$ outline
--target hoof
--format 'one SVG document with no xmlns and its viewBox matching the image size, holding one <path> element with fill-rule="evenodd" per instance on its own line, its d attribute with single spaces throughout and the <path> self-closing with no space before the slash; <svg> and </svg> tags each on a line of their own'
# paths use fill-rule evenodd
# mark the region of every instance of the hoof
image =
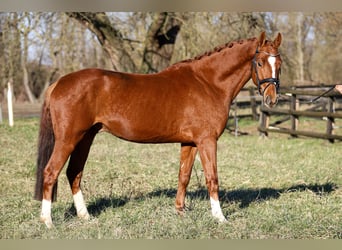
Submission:
<svg viewBox="0 0 342 250">
<path fill-rule="evenodd" d="M 217 212 L 219 213 L 214 213 L 212 214 L 215 219 L 220 223 L 224 223 L 228 221 L 227 220 L 223 214 L 222 212 Z"/>
<path fill-rule="evenodd" d="M 176 207 L 176 211 L 178 215 L 182 217 L 186 215 L 187 211 L 189 211 L 189 209 L 188 208 L 184 206 L 185 207 Z"/>
<path fill-rule="evenodd" d="M 90 218 L 90 216 L 88 212 L 87 213 L 81 214 L 80 213 L 76 215 L 81 219 L 84 220 L 89 220 Z"/>
<path fill-rule="evenodd" d="M 218 221 L 220 223 L 225 223 L 229 221 L 222 215 L 221 216 L 215 217 Z"/>
<path fill-rule="evenodd" d="M 51 217 L 40 217 L 40 221 L 44 223 L 48 229 L 50 229 L 54 226 L 53 225 Z"/>
</svg>

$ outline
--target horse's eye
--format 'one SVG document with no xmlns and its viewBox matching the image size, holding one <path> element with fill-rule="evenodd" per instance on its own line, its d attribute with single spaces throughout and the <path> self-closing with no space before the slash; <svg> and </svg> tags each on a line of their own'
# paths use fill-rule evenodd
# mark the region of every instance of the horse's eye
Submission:
<svg viewBox="0 0 342 250">
<path fill-rule="evenodd" d="M 262 63 L 260 62 L 257 63 L 259 67 L 262 67 Z"/>
</svg>

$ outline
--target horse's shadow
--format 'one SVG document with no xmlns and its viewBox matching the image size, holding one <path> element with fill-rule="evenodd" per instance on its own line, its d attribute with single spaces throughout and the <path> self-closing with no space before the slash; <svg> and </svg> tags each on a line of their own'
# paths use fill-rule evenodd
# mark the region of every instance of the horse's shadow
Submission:
<svg viewBox="0 0 342 250">
<path fill-rule="evenodd" d="M 278 199 L 283 193 L 292 192 L 300 192 L 308 190 L 320 196 L 327 195 L 338 188 L 336 184 L 329 182 L 322 184 L 302 184 L 296 185 L 286 188 L 278 189 L 272 188 L 250 189 L 241 189 L 226 191 L 228 190 L 222 190 L 219 192 L 220 200 L 222 204 L 235 202 L 240 203 L 239 206 L 242 209 L 247 207 L 252 203 L 257 202 L 261 202 L 272 199 Z M 99 198 L 88 204 L 87 208 L 90 215 L 96 217 L 109 208 L 115 208 L 123 206 L 128 202 L 132 200 L 142 200 L 148 198 L 158 197 L 163 196 L 171 198 L 175 198 L 177 191 L 176 189 L 161 189 L 136 197 L 119 197 L 121 198 L 113 197 Z M 196 190 L 187 192 L 187 197 L 192 200 L 201 200 L 208 199 L 208 190 L 204 187 L 200 187 Z M 65 214 L 65 218 L 69 219 L 76 216 L 76 211 L 73 205 L 71 205 Z"/>
</svg>

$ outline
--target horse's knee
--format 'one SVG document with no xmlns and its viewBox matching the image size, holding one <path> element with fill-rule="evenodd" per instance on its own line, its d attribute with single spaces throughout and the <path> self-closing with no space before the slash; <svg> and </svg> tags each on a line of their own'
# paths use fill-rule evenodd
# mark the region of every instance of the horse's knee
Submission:
<svg viewBox="0 0 342 250">
<path fill-rule="evenodd" d="M 190 174 L 186 174 L 182 173 L 183 174 L 179 174 L 179 182 L 182 186 L 183 185 L 187 186 L 190 180 L 191 175 Z"/>
</svg>

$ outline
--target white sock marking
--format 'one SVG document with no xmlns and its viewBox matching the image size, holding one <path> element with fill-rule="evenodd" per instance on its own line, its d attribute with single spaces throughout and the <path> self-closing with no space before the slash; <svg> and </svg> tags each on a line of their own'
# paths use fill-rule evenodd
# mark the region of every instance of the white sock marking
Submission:
<svg viewBox="0 0 342 250">
<path fill-rule="evenodd" d="M 276 69 L 275 65 L 276 59 L 274 56 L 269 56 L 268 59 L 268 61 L 272 69 L 272 78 L 275 78 L 276 76 Z"/>
<path fill-rule="evenodd" d="M 47 227 L 47 228 L 51 228 L 53 226 L 52 222 L 51 213 L 51 201 L 43 199 L 42 202 L 42 208 L 40 216 L 41 221 L 44 222 Z"/>
<path fill-rule="evenodd" d="M 214 199 L 211 196 L 210 198 L 211 207 L 212 211 L 212 215 L 216 218 L 221 222 L 225 222 L 226 220 L 226 219 L 223 214 L 221 209 L 219 201 Z"/>
<path fill-rule="evenodd" d="M 42 202 L 42 204 L 41 217 L 48 218 L 46 217 L 51 217 L 51 201 L 50 201 L 43 199 Z"/>
<path fill-rule="evenodd" d="M 73 196 L 74 202 L 78 217 L 86 219 L 89 219 L 89 215 L 85 204 L 83 196 L 81 190 L 80 190 L 74 195 Z"/>
</svg>

